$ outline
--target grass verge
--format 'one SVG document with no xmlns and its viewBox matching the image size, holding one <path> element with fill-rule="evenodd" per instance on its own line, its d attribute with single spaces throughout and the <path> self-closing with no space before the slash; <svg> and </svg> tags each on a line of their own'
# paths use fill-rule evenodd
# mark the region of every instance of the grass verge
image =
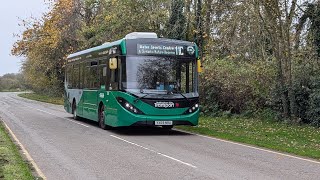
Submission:
<svg viewBox="0 0 320 180">
<path fill-rule="evenodd" d="M 63 98 L 61 97 L 55 97 L 44 95 L 33 93 L 21 93 L 23 94 L 18 94 L 19 97 L 21 97 L 33 100 L 49 103 L 53 104 L 62 105 L 64 104 Z"/>
<path fill-rule="evenodd" d="M 315 127 L 290 125 L 283 123 L 271 121 L 254 119 L 249 119 L 238 117 L 226 118 L 216 117 L 218 118 L 208 117 L 201 117 L 199 120 L 199 124 L 197 127 L 183 126 L 177 128 L 187 131 L 200 134 L 248 144 L 275 150 L 312 158 L 320 160 L 320 129 Z"/>
<path fill-rule="evenodd" d="M 1 89 L 0 92 L 20 92 L 27 91 L 25 89 L 21 89 L 17 88 L 18 89 Z"/>
<path fill-rule="evenodd" d="M 7 133 L 0 119 L 0 179 L 10 180 L 14 179 L 18 179 L 31 180 L 35 179 L 32 174 L 32 172 L 26 161 L 23 160 L 16 145 L 11 141 L 11 139 Z"/>
</svg>

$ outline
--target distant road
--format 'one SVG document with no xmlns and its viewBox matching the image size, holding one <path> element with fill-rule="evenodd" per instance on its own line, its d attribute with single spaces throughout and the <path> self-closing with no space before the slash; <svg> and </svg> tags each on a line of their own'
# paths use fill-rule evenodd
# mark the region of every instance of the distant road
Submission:
<svg viewBox="0 0 320 180">
<path fill-rule="evenodd" d="M 110 131 L 106 131 L 98 128 L 97 124 L 86 121 L 72 121 L 72 115 L 65 112 L 62 106 L 53 105 L 19 98 L 16 93 L 0 93 L 0 115 L 27 150 L 46 177 L 53 180 L 60 179 L 147 179 L 253 179 L 288 179 L 292 180 L 311 179 L 320 180 L 320 163 L 316 161 L 287 156 L 237 144 L 178 131 L 165 131 L 159 128 L 124 128 Z"/>
</svg>

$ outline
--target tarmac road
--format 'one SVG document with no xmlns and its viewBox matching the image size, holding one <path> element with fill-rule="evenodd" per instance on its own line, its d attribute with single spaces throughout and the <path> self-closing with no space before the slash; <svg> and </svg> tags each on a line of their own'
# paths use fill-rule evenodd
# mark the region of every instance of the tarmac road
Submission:
<svg viewBox="0 0 320 180">
<path fill-rule="evenodd" d="M 54 105 L 28 100 L 18 97 L 16 93 L 0 93 L 0 115 L 34 160 L 47 179 L 86 179 L 164 179 L 293 179 L 320 179 L 320 162 L 279 153 L 221 140 L 187 133 L 176 130 L 168 131 L 157 128 L 123 128 L 106 131 L 99 128 L 96 123 L 84 120 L 74 121 L 71 114 L 66 113 L 62 106 Z"/>
</svg>

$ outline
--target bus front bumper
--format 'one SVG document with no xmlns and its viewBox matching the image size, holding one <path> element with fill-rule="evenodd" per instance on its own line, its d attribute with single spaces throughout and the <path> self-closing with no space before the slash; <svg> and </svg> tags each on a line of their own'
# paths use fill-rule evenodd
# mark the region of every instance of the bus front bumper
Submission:
<svg viewBox="0 0 320 180">
<path fill-rule="evenodd" d="M 185 125 L 194 126 L 198 125 L 199 114 L 200 110 L 197 110 L 197 111 L 191 114 L 183 115 L 167 115 L 169 116 L 164 115 L 160 116 L 144 115 L 137 115 L 129 113 L 124 116 L 118 118 L 116 125 L 110 125 L 115 127 L 124 126 L 159 126 L 155 123 L 158 122 L 171 121 L 173 126 L 180 125 Z"/>
</svg>

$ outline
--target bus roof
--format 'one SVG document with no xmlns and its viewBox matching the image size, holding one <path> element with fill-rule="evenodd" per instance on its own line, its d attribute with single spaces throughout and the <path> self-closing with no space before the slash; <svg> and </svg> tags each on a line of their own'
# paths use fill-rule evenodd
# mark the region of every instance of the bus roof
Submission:
<svg viewBox="0 0 320 180">
<path fill-rule="evenodd" d="M 102 44 L 102 45 L 91 48 L 84 50 L 71 54 L 67 57 L 67 59 L 71 59 L 76 58 L 92 53 L 99 51 L 102 51 L 106 49 L 110 48 L 114 46 L 118 46 L 125 42 L 127 40 L 132 40 L 134 39 L 138 41 L 144 40 L 152 42 L 155 41 L 159 41 L 169 43 L 181 44 L 185 44 L 191 46 L 195 45 L 197 49 L 197 45 L 192 42 L 172 39 L 160 38 L 157 37 L 156 33 L 148 32 L 132 32 L 125 36 L 125 38 L 112 42 Z M 198 54 L 196 51 L 196 56 L 198 56 Z M 125 48 L 127 47 L 122 47 Z"/>
<path fill-rule="evenodd" d="M 81 51 L 71 54 L 67 57 L 68 59 L 83 55 L 88 54 L 92 52 L 100 50 L 109 48 L 114 46 L 119 45 L 124 41 L 124 39 L 120 39 L 120 40 L 108 43 L 105 43 L 99 46 L 98 46 L 88 49 Z"/>
</svg>

